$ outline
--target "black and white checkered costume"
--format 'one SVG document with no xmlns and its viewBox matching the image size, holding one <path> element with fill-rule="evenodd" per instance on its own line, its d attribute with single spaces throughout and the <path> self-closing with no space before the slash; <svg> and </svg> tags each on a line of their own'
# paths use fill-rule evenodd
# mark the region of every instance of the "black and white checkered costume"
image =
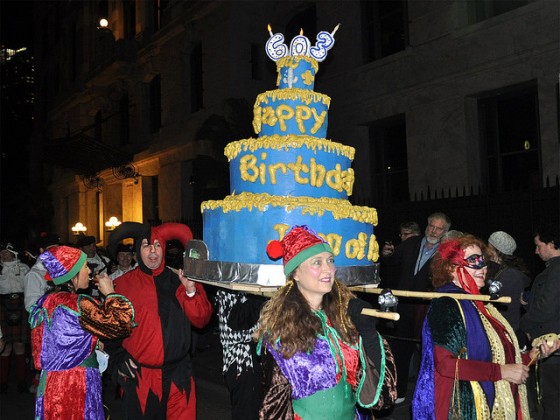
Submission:
<svg viewBox="0 0 560 420">
<path fill-rule="evenodd" d="M 223 373 L 225 374 L 234 363 L 237 365 L 237 375 L 241 374 L 245 370 L 253 368 L 253 362 L 251 353 L 252 349 L 251 344 L 253 342 L 252 335 L 256 328 L 256 323 L 252 328 L 243 330 L 234 331 L 228 325 L 231 310 L 235 304 L 239 302 L 243 303 L 247 301 L 247 296 L 243 293 L 234 293 L 221 289 L 216 294 L 216 302 L 218 309 L 218 314 L 220 335 L 220 339 L 223 349 Z"/>
</svg>

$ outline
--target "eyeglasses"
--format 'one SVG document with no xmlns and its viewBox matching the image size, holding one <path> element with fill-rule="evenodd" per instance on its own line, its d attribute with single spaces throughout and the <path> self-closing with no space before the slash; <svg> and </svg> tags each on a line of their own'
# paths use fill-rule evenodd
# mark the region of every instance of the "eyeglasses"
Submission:
<svg viewBox="0 0 560 420">
<path fill-rule="evenodd" d="M 478 254 L 474 254 L 464 259 L 464 266 L 473 269 L 481 269 L 487 266 L 483 255 Z"/>
</svg>

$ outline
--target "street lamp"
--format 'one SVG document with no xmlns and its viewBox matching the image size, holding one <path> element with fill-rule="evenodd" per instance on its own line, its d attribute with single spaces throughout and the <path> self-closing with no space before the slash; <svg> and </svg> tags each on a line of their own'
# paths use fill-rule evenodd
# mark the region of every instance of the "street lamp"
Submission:
<svg viewBox="0 0 560 420">
<path fill-rule="evenodd" d="M 120 222 L 117 217 L 112 216 L 109 219 L 105 224 L 107 232 L 108 231 L 112 231 L 118 226 L 123 222 Z"/>
<path fill-rule="evenodd" d="M 87 231 L 87 227 L 82 224 L 81 222 L 77 222 L 71 229 L 74 235 L 78 235 L 83 234 Z"/>
</svg>

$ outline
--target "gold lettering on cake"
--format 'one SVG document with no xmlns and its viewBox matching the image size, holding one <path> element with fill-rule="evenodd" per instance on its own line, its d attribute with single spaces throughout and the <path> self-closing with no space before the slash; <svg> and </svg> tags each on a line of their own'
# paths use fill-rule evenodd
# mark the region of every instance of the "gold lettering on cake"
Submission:
<svg viewBox="0 0 560 420">
<path fill-rule="evenodd" d="M 310 158 L 309 165 L 303 162 L 303 157 L 298 155 L 295 162 L 287 163 L 281 162 L 267 165 L 264 161 L 267 157 L 266 152 L 261 152 L 260 158 L 261 162 L 257 164 L 257 157 L 252 154 L 248 154 L 241 157 L 239 169 L 242 181 L 256 182 L 258 177 L 261 184 L 265 185 L 267 181 L 267 171 L 270 178 L 270 182 L 273 186 L 277 184 L 277 171 L 280 170 L 284 176 L 289 169 L 293 174 L 295 182 L 302 185 L 308 184 L 314 187 L 321 188 L 326 180 L 327 186 L 338 192 L 345 191 L 349 197 L 352 193 L 354 178 L 354 171 L 349 167 L 347 171 L 343 171 L 340 164 L 336 164 L 334 169 L 327 171 L 324 165 L 318 164 L 315 158 Z M 302 174 L 309 174 L 308 178 Z"/>
<path fill-rule="evenodd" d="M 281 163 L 271 164 L 269 165 L 268 169 L 270 176 L 270 181 L 272 185 L 276 185 L 277 181 L 276 174 L 276 172 L 279 168 L 284 175 L 285 175 L 287 171 L 287 167 L 284 163 L 280 162 Z"/>
<path fill-rule="evenodd" d="M 302 158 L 300 154 L 297 158 L 295 163 L 291 163 L 287 164 L 288 168 L 292 170 L 294 174 L 294 179 L 297 183 L 302 184 L 307 184 L 309 183 L 309 179 L 305 178 L 302 177 L 300 173 L 302 172 L 307 173 L 309 172 L 309 168 L 307 164 L 302 164 Z"/>
<path fill-rule="evenodd" d="M 282 131 L 286 131 L 287 127 L 285 121 L 293 118 L 295 114 L 293 108 L 289 106 L 284 104 L 277 106 L 276 113 L 280 126 L 280 130 Z"/>
<path fill-rule="evenodd" d="M 327 111 L 323 111 L 319 116 L 315 108 L 311 108 L 311 111 L 316 121 L 315 125 L 311 128 L 310 133 L 312 134 L 316 134 L 323 124 L 325 119 L 327 115 Z"/>
<path fill-rule="evenodd" d="M 348 171 L 342 171 L 340 176 L 342 183 L 342 188 L 347 192 L 348 196 L 352 195 L 353 188 L 353 184 L 355 180 L 354 172 L 352 168 L 348 168 Z"/>
<path fill-rule="evenodd" d="M 310 118 L 312 114 L 309 107 L 305 106 L 298 105 L 297 107 L 296 105 L 296 123 L 297 121 L 299 131 L 303 134 L 305 133 L 305 128 L 304 121 L 306 121 Z"/>
<path fill-rule="evenodd" d="M 264 123 L 272 127 L 279 122 L 279 129 L 284 133 L 287 129 L 286 122 L 294 118 L 298 128 L 301 134 L 305 134 L 306 131 L 304 122 L 311 119 L 313 116 L 314 123 L 309 133 L 316 134 L 324 123 L 328 112 L 323 110 L 319 116 L 316 109 L 303 105 L 297 105 L 295 110 L 290 106 L 286 104 L 281 104 L 275 109 L 272 107 L 255 107 L 254 112 L 253 127 L 255 132 L 259 133 Z"/>
<path fill-rule="evenodd" d="M 278 119 L 276 116 L 274 109 L 271 107 L 265 107 L 263 108 L 262 109 L 262 124 L 266 124 L 270 126 L 274 126 L 277 123 Z"/>
<path fill-rule="evenodd" d="M 279 240 L 281 241 L 283 239 L 287 232 L 289 228 L 289 226 L 288 224 L 284 224 L 278 223 L 280 224 L 275 224 L 273 227 L 274 230 L 277 231 Z"/>
<path fill-rule="evenodd" d="M 310 158 L 310 185 L 316 187 L 322 187 L 326 174 L 326 169 L 323 165 L 317 164 L 315 158 Z"/>
<path fill-rule="evenodd" d="M 340 164 L 336 164 L 334 170 L 329 170 L 326 175 L 326 182 L 328 186 L 334 189 L 339 192 L 342 191 L 342 183 L 340 173 L 341 173 L 341 169 Z"/>
<path fill-rule="evenodd" d="M 342 236 L 338 234 L 332 233 L 330 233 L 326 235 L 323 235 L 323 237 L 330 246 L 333 251 L 334 256 L 338 256 L 340 253 L 342 242 Z"/>
<path fill-rule="evenodd" d="M 367 234 L 360 232 L 357 239 L 351 239 L 346 242 L 345 249 L 345 256 L 350 259 L 355 259 L 362 260 L 365 256 L 365 250 L 367 243 Z"/>
<path fill-rule="evenodd" d="M 262 185 L 264 185 L 266 182 L 266 166 L 264 162 L 259 165 L 259 178 Z M 266 159 L 267 155 L 265 152 L 262 152 L 261 155 L 261 160 L 263 161 Z"/>
<path fill-rule="evenodd" d="M 257 160 L 255 156 L 250 154 L 243 156 L 240 160 L 240 171 L 242 180 L 251 182 L 255 182 L 259 174 L 256 165 Z M 249 175 L 249 171 L 253 171 L 253 173 Z"/>
<path fill-rule="evenodd" d="M 370 237 L 368 249 L 368 260 L 372 261 L 377 262 L 379 258 L 379 245 L 377 241 L 376 240 L 376 235 L 371 235 Z"/>
</svg>

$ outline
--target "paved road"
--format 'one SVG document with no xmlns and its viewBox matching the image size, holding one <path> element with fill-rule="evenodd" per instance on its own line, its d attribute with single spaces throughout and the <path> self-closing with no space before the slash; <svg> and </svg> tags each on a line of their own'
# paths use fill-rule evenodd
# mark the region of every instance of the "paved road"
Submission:
<svg viewBox="0 0 560 420">
<path fill-rule="evenodd" d="M 222 378 L 221 371 L 222 362 L 221 355 L 221 349 L 216 331 L 211 331 L 205 335 L 209 348 L 198 352 L 194 355 L 193 362 L 197 387 L 197 399 L 198 403 L 197 414 L 199 420 L 231 420 L 229 395 Z M 27 393 L 23 394 L 17 392 L 15 384 L 10 384 L 9 393 L 0 396 L 0 420 L 32 420 L 34 416 L 34 395 Z M 105 404 L 110 408 L 111 420 L 122 420 L 122 405 L 120 400 L 115 398 L 114 386 L 110 383 L 104 393 Z M 380 413 L 377 418 L 392 420 L 410 420 L 410 395 L 406 401 L 388 413 Z M 413 388 L 415 384 L 411 383 L 409 389 Z"/>
</svg>

